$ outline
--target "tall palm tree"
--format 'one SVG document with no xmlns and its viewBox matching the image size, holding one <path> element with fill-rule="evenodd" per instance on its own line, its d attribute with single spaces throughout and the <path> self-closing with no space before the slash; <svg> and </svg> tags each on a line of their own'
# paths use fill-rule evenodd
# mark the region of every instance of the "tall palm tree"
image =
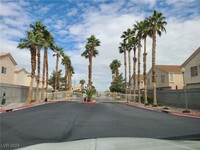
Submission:
<svg viewBox="0 0 200 150">
<path fill-rule="evenodd" d="M 37 74 L 37 78 L 36 93 L 36 102 L 38 102 L 39 98 L 39 92 L 40 76 L 40 53 L 41 49 L 43 46 L 44 41 L 44 37 L 43 33 L 45 29 L 45 25 L 44 27 L 40 21 L 36 21 L 36 22 L 35 26 L 34 24 L 30 24 L 30 26 L 33 30 L 35 35 L 37 36 L 37 46 L 36 44 L 37 48 L 37 68 L 38 66 L 37 71 L 38 71 Z"/>
<path fill-rule="evenodd" d="M 149 20 L 151 32 L 152 38 L 152 74 L 153 90 L 153 104 L 156 105 L 157 105 L 156 90 L 156 71 L 155 67 L 156 53 L 156 35 L 159 34 L 157 35 L 161 36 L 163 31 L 166 32 L 165 26 L 167 25 L 167 21 L 166 23 L 165 18 L 162 13 L 158 12 L 155 10 L 154 9 L 153 15 L 149 17 Z"/>
<path fill-rule="evenodd" d="M 148 104 L 147 97 L 147 82 L 146 67 L 146 58 L 147 54 L 146 49 L 146 40 L 147 36 L 151 36 L 150 33 L 149 19 L 147 17 L 142 23 L 142 37 L 144 41 L 144 46 L 143 61 L 143 69 L 144 85 L 144 103 L 147 104 Z"/>
<path fill-rule="evenodd" d="M 119 51 L 120 53 L 124 53 L 124 72 L 125 86 L 125 101 L 127 101 L 127 70 L 126 57 L 127 45 L 125 40 L 124 39 L 122 43 L 120 43 Z"/>
<path fill-rule="evenodd" d="M 82 79 L 79 81 L 79 84 L 81 84 L 81 91 L 83 92 L 85 81 L 86 80 Z"/>
<path fill-rule="evenodd" d="M 121 37 L 122 38 L 127 41 L 127 47 L 128 55 L 128 59 L 129 73 L 129 94 L 131 94 L 131 59 L 130 52 L 132 48 L 131 47 L 132 44 L 131 43 L 132 38 L 133 34 L 134 31 L 129 28 L 128 27 L 127 31 L 124 31 Z"/>
<path fill-rule="evenodd" d="M 30 104 L 31 103 L 33 94 L 33 90 L 32 90 L 34 78 L 35 77 L 36 63 L 36 53 L 37 37 L 33 31 L 26 31 L 27 37 L 28 38 L 24 38 L 20 39 L 20 44 L 18 44 L 17 48 L 24 49 L 30 49 L 31 57 L 31 78 L 28 94 L 27 100 Z"/>
<path fill-rule="evenodd" d="M 59 81 L 58 72 L 58 71 L 59 57 L 62 56 L 64 56 L 64 54 L 62 50 L 63 50 L 63 48 L 56 45 L 54 48 L 54 52 L 57 53 L 52 56 L 56 56 L 56 70 L 55 83 L 55 91 L 58 90 L 58 86 L 57 86 Z"/>
<path fill-rule="evenodd" d="M 45 99 L 47 99 L 48 87 L 48 48 L 49 48 L 53 49 L 54 47 L 54 40 L 53 36 L 48 30 L 44 30 L 43 35 L 44 33 L 44 44 L 43 42 L 44 48 L 44 52 L 43 65 L 42 80 L 42 93 L 41 97 L 43 101 L 44 99 L 44 84 L 46 83 L 46 94 Z M 45 72 L 46 74 L 46 79 L 45 78 Z M 45 83 L 45 79 L 46 81 Z"/>
<path fill-rule="evenodd" d="M 137 21 L 135 25 L 134 23 L 134 29 L 136 33 L 137 43 L 138 41 L 137 45 L 138 49 L 138 75 L 137 79 L 138 83 L 137 81 L 138 85 L 138 102 L 141 103 L 141 99 L 140 86 L 140 64 L 141 50 L 141 45 L 142 31 L 142 21 L 138 22 Z"/>
<path fill-rule="evenodd" d="M 70 91 L 72 90 L 72 76 L 75 72 L 74 73 L 74 69 L 71 63 L 70 64 L 68 74 L 68 80 L 69 78 L 68 82 L 68 86 Z"/>
<path fill-rule="evenodd" d="M 62 59 L 62 63 L 65 67 L 65 89 L 69 89 L 68 84 L 68 77 L 69 67 L 71 63 L 70 58 L 68 55 L 64 55 L 64 57 Z"/>
<path fill-rule="evenodd" d="M 112 72 L 112 74 L 115 74 L 114 79 L 117 79 L 119 75 L 119 67 L 121 66 L 121 62 L 119 60 L 115 59 L 115 61 L 114 59 L 110 65 L 110 68 Z"/>
<path fill-rule="evenodd" d="M 136 96 L 136 65 L 137 61 L 136 54 L 137 40 L 136 36 L 134 35 L 133 35 L 132 39 L 133 53 L 134 51 L 133 58 L 133 86 L 134 100 L 135 102 L 136 98 L 135 99 Z"/>
<path fill-rule="evenodd" d="M 91 88 L 92 84 L 92 57 L 96 57 L 98 54 L 98 50 L 95 48 L 101 45 L 99 44 L 101 43 L 99 39 L 97 39 L 94 35 L 90 35 L 92 36 L 88 38 L 87 41 L 85 48 L 85 50 L 82 54 L 81 56 L 85 57 L 87 60 L 87 58 L 89 59 L 88 74 L 88 87 Z"/>
</svg>

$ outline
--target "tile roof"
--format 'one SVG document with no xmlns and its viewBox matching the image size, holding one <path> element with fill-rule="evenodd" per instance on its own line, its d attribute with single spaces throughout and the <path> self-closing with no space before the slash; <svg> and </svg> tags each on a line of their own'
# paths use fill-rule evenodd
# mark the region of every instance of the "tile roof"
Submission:
<svg viewBox="0 0 200 150">
<path fill-rule="evenodd" d="M 15 67 L 14 71 L 17 72 L 18 72 L 24 69 L 25 68 L 19 67 Z"/>
<path fill-rule="evenodd" d="M 143 80 L 144 78 L 143 74 L 140 74 L 140 80 Z M 138 74 L 136 74 L 136 80 L 138 78 Z M 133 79 L 133 74 L 132 77 Z"/>
<path fill-rule="evenodd" d="M 181 73 L 181 66 L 171 65 L 156 65 L 156 67 L 167 72 L 172 72 Z"/>
<path fill-rule="evenodd" d="M 8 52 L 1 52 L 0 50 L 0 57 L 5 56 L 9 54 Z"/>
</svg>

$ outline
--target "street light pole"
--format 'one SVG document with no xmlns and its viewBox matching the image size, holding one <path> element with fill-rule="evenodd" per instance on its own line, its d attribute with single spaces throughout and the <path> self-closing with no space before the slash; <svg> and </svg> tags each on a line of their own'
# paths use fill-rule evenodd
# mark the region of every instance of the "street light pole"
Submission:
<svg viewBox="0 0 200 150">
<path fill-rule="evenodd" d="M 186 88 L 185 79 L 184 72 L 185 74 L 185 69 L 183 68 L 182 67 L 181 71 L 183 75 L 183 79 L 184 87 L 184 94 L 186 106 L 186 109 L 188 109 L 187 99 Z"/>
</svg>

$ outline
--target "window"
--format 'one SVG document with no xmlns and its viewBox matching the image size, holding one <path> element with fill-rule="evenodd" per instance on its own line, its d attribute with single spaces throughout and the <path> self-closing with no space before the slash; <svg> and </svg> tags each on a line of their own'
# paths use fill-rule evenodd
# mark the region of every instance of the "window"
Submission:
<svg viewBox="0 0 200 150">
<path fill-rule="evenodd" d="M 190 69 L 191 73 L 191 77 L 198 76 L 198 70 L 197 66 L 192 67 Z"/>
<path fill-rule="evenodd" d="M 6 74 L 6 69 L 7 68 L 3 67 L 2 66 L 1 73 Z"/>
<path fill-rule="evenodd" d="M 171 73 L 169 75 L 169 82 L 174 82 L 174 75 L 175 74 Z"/>
<path fill-rule="evenodd" d="M 164 83 L 165 81 L 165 75 L 161 75 L 161 83 Z"/>
</svg>

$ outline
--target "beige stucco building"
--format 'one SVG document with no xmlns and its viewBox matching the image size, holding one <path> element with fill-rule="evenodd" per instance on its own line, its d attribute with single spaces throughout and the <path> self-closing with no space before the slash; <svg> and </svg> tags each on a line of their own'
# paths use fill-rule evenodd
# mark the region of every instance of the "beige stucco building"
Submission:
<svg viewBox="0 0 200 150">
<path fill-rule="evenodd" d="M 0 79 L 0 83 L 7 84 L 15 85 L 28 86 L 30 85 L 30 79 L 31 81 L 30 74 L 30 73 L 23 68 L 15 66 L 18 64 L 16 62 L 10 53 L 2 52 L 0 52 L 0 66 L 1 70 Z M 34 78 L 33 87 L 36 87 L 36 78 Z M 40 86 L 41 88 L 41 83 Z"/>
<path fill-rule="evenodd" d="M 180 66 L 184 68 L 184 77 L 187 88 L 200 88 L 200 47 Z"/>
<path fill-rule="evenodd" d="M 140 76 L 140 89 L 144 89 L 144 77 L 141 73 Z M 131 85 L 132 89 L 131 89 L 133 92 L 134 86 L 133 75 L 131 79 L 131 83 L 132 87 Z M 136 90 L 138 90 L 138 76 L 136 73 Z"/>
<path fill-rule="evenodd" d="M 14 71 L 15 67 L 17 64 L 15 60 L 13 58 L 10 53 L 2 52 L 0 52 L 0 66 L 1 70 L 0 77 L 0 83 L 9 84 L 13 84 L 14 82 Z"/>
<path fill-rule="evenodd" d="M 30 86 L 31 76 L 30 78 L 30 73 L 23 68 L 19 67 L 15 67 L 14 76 L 14 82 L 13 84 L 17 85 L 26 86 Z M 33 87 L 36 87 L 36 78 L 35 76 L 33 83 Z M 41 83 L 40 86 L 41 88 Z"/>
<path fill-rule="evenodd" d="M 156 65 L 156 81 L 157 89 L 163 90 L 164 89 L 183 89 L 183 75 L 181 71 L 181 66 L 167 65 Z M 152 78 L 152 68 L 151 68 L 148 73 L 147 76 L 147 89 L 153 89 Z"/>
</svg>

